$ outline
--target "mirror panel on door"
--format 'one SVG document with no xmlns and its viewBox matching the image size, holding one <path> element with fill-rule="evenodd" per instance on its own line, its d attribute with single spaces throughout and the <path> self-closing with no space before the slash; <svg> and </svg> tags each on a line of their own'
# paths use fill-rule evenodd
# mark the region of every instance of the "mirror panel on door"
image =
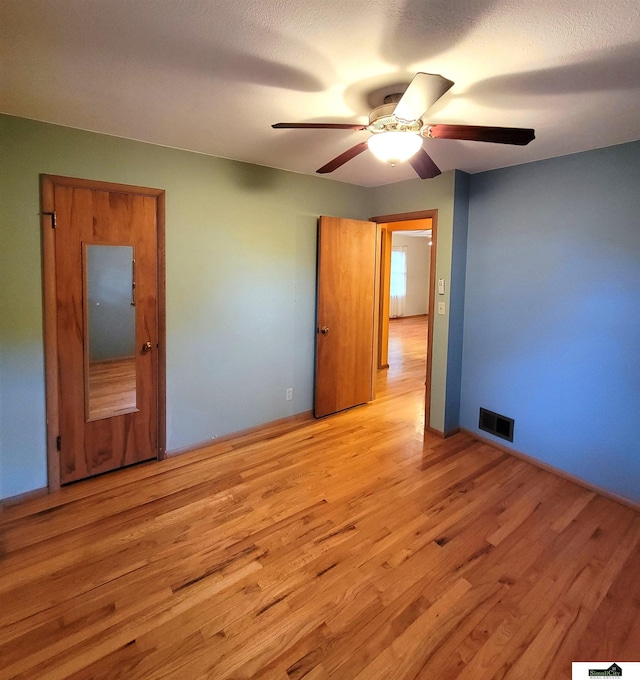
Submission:
<svg viewBox="0 0 640 680">
<path fill-rule="evenodd" d="M 135 267 L 134 247 L 130 246 L 85 244 L 84 261 L 86 313 L 85 344 L 85 375 L 86 417 L 87 421 L 102 419 L 136 411 L 136 346 Z"/>
</svg>

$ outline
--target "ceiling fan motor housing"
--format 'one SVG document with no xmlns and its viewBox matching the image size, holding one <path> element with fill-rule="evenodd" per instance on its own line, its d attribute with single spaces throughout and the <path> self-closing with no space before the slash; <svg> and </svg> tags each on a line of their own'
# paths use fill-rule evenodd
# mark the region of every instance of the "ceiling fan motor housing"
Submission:
<svg viewBox="0 0 640 680">
<path fill-rule="evenodd" d="M 378 133 L 392 131 L 419 133 L 423 127 L 423 123 L 420 119 L 412 121 L 406 121 L 396 117 L 393 113 L 396 107 L 396 102 L 386 103 L 374 109 L 369 116 L 369 124 L 368 128 L 373 134 Z"/>
</svg>

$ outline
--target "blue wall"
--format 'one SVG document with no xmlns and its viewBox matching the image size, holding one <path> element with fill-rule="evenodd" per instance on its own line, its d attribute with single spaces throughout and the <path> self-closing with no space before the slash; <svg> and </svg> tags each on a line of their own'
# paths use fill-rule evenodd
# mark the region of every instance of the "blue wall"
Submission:
<svg viewBox="0 0 640 680">
<path fill-rule="evenodd" d="M 461 406 L 461 427 L 478 432 L 478 411 L 481 406 L 515 419 L 513 448 L 605 489 L 640 502 L 640 142 L 628 144 L 471 176 L 468 235 Z"/>
</svg>

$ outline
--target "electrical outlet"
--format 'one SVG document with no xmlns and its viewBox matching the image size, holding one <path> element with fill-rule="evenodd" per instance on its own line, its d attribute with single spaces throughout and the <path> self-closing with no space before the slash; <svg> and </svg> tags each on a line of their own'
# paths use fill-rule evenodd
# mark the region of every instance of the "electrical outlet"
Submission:
<svg viewBox="0 0 640 680">
<path fill-rule="evenodd" d="M 293 399 L 293 388 L 287 388 L 286 393 L 286 400 L 289 401 Z"/>
<path fill-rule="evenodd" d="M 437 314 L 440 315 L 444 315 L 445 313 L 445 302 L 438 302 L 437 305 Z"/>
</svg>

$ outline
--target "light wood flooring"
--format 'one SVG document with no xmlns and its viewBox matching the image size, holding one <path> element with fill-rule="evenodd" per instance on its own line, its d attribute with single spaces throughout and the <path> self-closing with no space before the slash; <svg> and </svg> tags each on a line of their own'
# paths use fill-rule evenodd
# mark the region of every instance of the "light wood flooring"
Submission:
<svg viewBox="0 0 640 680">
<path fill-rule="evenodd" d="M 406 319 L 390 324 L 393 336 L 390 371 L 381 374 L 377 401 L 323 420 L 294 423 L 268 428 L 266 440 L 253 433 L 162 462 L 145 464 L 65 488 L 57 494 L 5 509 L 0 518 L 0 678 L 96 679 L 227 678 L 377 680 L 444 678 L 534 680 L 570 680 L 572 660 L 640 660 L 640 514 L 462 434 L 443 440 L 422 434 L 425 320 Z"/>
</svg>

